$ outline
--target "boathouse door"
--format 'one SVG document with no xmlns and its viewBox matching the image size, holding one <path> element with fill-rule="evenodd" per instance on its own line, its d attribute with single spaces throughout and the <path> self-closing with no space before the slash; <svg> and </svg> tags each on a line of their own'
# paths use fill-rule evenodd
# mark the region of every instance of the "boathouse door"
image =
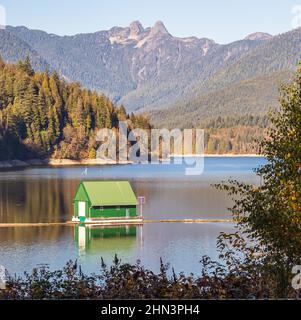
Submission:
<svg viewBox="0 0 301 320">
<path fill-rule="evenodd" d="M 79 217 L 86 217 L 86 202 L 79 202 L 78 205 Z"/>
</svg>

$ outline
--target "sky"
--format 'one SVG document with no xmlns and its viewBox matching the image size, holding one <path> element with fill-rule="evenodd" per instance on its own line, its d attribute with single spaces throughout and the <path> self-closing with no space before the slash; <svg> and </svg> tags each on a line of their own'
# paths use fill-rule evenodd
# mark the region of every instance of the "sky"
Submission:
<svg viewBox="0 0 301 320">
<path fill-rule="evenodd" d="M 0 0 L 0 6 L 5 7 L 6 24 L 16 26 L 23 25 L 30 28 L 43 30 L 52 33 L 62 35 L 69 35 L 92 32 L 109 29 L 114 26 L 128 26 L 133 20 L 139 20 L 144 27 L 153 26 L 156 21 L 161 20 L 172 35 L 180 37 L 194 36 L 211 38 L 219 43 L 227 43 L 244 38 L 248 34 L 259 31 L 266 32 L 274 35 L 291 30 L 297 23 L 301 22 L 301 0 L 187 0 L 84 0 Z M 295 6 L 295 13 L 291 12 Z"/>
</svg>

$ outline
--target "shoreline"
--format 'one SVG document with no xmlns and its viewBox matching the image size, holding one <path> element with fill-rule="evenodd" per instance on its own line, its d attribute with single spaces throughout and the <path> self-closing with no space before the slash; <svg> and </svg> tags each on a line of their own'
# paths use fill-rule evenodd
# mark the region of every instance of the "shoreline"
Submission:
<svg viewBox="0 0 301 320">
<path fill-rule="evenodd" d="M 50 167 L 61 166 L 77 166 L 88 165 L 86 166 L 93 165 L 119 165 L 132 164 L 132 161 L 124 161 L 116 163 L 115 161 L 96 159 L 70 160 L 72 159 L 36 159 L 22 160 L 15 159 L 11 160 L 0 161 L 0 169 L 10 169 L 23 168 L 39 166 L 46 166 Z"/>
<path fill-rule="evenodd" d="M 124 161 L 116 163 L 116 162 L 112 160 L 90 159 L 77 160 L 63 159 L 36 159 L 22 160 L 15 159 L 11 160 L 0 161 L 0 170 L 32 167 L 39 166 L 44 166 L 53 167 L 57 166 L 61 167 L 66 166 L 80 166 L 85 165 L 90 166 L 97 165 L 101 166 L 106 165 L 120 165 L 133 164 L 133 161 Z M 264 157 L 256 154 L 205 154 L 203 158 L 223 158 L 221 157 L 231 158 Z M 171 157 L 184 157 L 182 158 L 196 157 L 196 155 L 186 155 L 182 156 L 176 155 L 171 155 Z"/>
<path fill-rule="evenodd" d="M 230 154 L 204 154 L 204 158 L 212 158 L 216 157 L 217 158 L 222 157 L 237 158 L 237 157 L 241 158 L 246 157 L 244 158 L 251 157 L 261 157 L 263 158 L 264 156 L 256 154 L 232 154 L 228 153 Z M 190 154 L 186 155 L 171 155 L 170 158 L 175 157 L 181 157 L 185 158 L 194 157 L 202 157 L 201 155 L 197 155 Z"/>
</svg>

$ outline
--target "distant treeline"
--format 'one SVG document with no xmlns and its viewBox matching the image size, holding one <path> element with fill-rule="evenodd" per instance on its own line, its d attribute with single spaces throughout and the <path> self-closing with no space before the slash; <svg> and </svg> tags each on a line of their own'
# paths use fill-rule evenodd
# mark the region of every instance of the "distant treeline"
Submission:
<svg viewBox="0 0 301 320">
<path fill-rule="evenodd" d="M 233 117 L 218 117 L 214 119 L 207 119 L 200 124 L 200 128 L 205 129 L 205 152 L 209 154 L 225 154 L 229 153 L 238 154 L 254 154 L 259 152 L 258 145 L 258 141 L 262 140 L 266 136 L 269 125 L 269 119 L 267 115 L 260 116 L 246 115 Z"/>
<path fill-rule="evenodd" d="M 179 117 L 179 113 L 175 111 L 175 121 L 174 123 L 167 113 L 162 112 L 161 117 L 167 116 L 165 119 L 161 119 L 159 123 L 153 118 L 152 118 L 160 127 L 175 128 L 194 128 L 205 129 L 205 153 L 214 154 L 224 154 L 228 153 L 239 154 L 243 154 L 258 153 L 258 141 L 265 137 L 270 123 L 268 114 L 262 114 L 256 115 L 250 114 L 231 116 L 224 116 L 210 117 L 200 120 L 194 119 L 194 122 L 190 122 L 183 125 L 178 126 L 177 117 Z"/>
<path fill-rule="evenodd" d="M 205 145 L 205 153 L 210 154 L 257 154 L 259 151 L 258 142 L 266 136 L 269 128 L 270 123 L 268 115 L 260 115 L 256 116 L 248 114 L 250 115 L 230 116 L 203 119 L 196 128 L 203 129 L 205 130 L 205 137 L 204 141 Z"/>
<path fill-rule="evenodd" d="M 233 128 L 213 129 L 205 129 L 205 153 L 210 154 L 225 154 L 229 153 L 234 154 L 258 154 L 259 151 L 258 142 L 262 140 L 266 135 L 267 130 L 263 129 L 259 127 L 245 126 L 238 126 Z"/>
<path fill-rule="evenodd" d="M 116 107 L 109 98 L 94 91 L 83 89 L 79 83 L 68 83 L 59 77 L 55 71 L 51 75 L 48 71 L 36 73 L 33 69 L 28 58 L 24 61 L 20 61 L 16 64 L 6 64 L 0 57 L 0 160 L 4 160 L 16 158 L 20 159 L 50 157 L 76 159 L 95 158 L 97 146 L 95 139 L 97 128 L 118 128 L 119 120 L 128 121 L 129 127 L 149 128 L 149 121 L 142 115 L 127 114 L 123 106 Z"/>
<path fill-rule="evenodd" d="M 219 116 L 215 118 L 210 118 L 206 119 L 200 123 L 200 128 L 209 129 L 207 128 L 213 129 L 232 128 L 238 126 L 246 126 L 263 128 L 267 128 L 269 125 L 269 119 L 268 115 L 265 115 L 255 116 L 251 114 L 247 114 L 249 115 L 234 116 L 230 116 L 224 117 Z"/>
</svg>

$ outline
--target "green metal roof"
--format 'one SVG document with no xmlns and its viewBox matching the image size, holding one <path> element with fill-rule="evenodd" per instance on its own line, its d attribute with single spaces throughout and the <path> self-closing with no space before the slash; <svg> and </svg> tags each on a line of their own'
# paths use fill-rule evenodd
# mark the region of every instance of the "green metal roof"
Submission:
<svg viewBox="0 0 301 320">
<path fill-rule="evenodd" d="M 83 181 L 82 184 L 84 187 L 91 202 L 91 206 L 111 206 L 134 205 L 138 205 L 137 200 L 129 182 L 127 181 Z"/>
</svg>

